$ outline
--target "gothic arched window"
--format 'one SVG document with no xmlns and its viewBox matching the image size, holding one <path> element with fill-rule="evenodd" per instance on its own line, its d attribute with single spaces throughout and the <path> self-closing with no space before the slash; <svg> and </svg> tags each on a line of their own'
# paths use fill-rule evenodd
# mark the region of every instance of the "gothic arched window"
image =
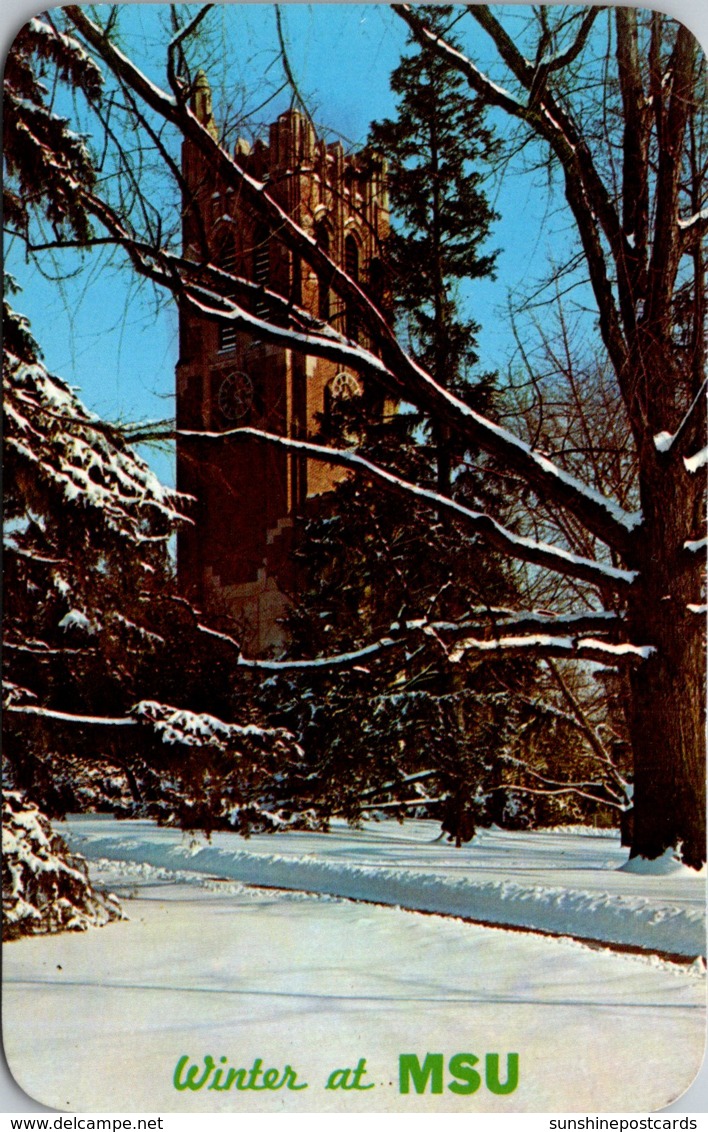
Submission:
<svg viewBox="0 0 708 1132">
<path fill-rule="evenodd" d="M 236 274 L 236 250 L 232 236 L 226 236 L 218 257 L 218 266 L 231 274 Z M 218 348 L 221 353 L 234 350 L 237 344 L 237 331 L 234 322 L 221 322 L 218 328 L 219 343 Z"/>
<path fill-rule="evenodd" d="M 268 228 L 259 224 L 254 231 L 253 256 L 253 278 L 255 283 L 264 288 L 268 289 L 270 281 L 270 245 Z M 259 295 L 256 299 L 255 306 L 255 313 L 258 317 L 267 318 L 269 311 L 267 298 L 263 295 Z"/>
<path fill-rule="evenodd" d="M 326 388 L 326 392 L 328 396 L 330 405 L 335 402 L 350 400 L 351 398 L 361 396 L 362 392 L 361 386 L 357 378 L 353 374 L 343 371 L 334 376 L 328 384 Z"/>
<path fill-rule="evenodd" d="M 346 403 L 362 396 L 363 391 L 359 380 L 352 374 L 342 370 L 330 380 L 325 388 L 324 395 L 324 418 L 327 431 L 332 431 L 334 426 L 333 415 L 338 406 L 342 410 Z M 347 444 L 354 445 L 360 443 L 361 439 L 353 417 L 345 424 L 347 414 L 345 412 L 344 419 L 340 418 L 338 427 L 342 430 L 342 438 Z"/>
<path fill-rule="evenodd" d="M 330 292 L 327 279 L 322 275 L 318 275 L 318 318 L 325 322 L 329 321 L 331 313 L 330 304 Z M 316 236 L 317 244 L 326 255 L 330 256 L 330 235 L 329 231 L 324 224 L 317 225 Z"/>
<path fill-rule="evenodd" d="M 354 236 L 350 234 L 345 237 L 345 271 L 351 280 L 358 284 L 359 278 L 359 246 Z M 359 333 L 358 315 L 352 302 L 348 302 L 346 308 L 346 336 L 353 341 L 358 341 Z"/>
<path fill-rule="evenodd" d="M 371 296 L 377 306 L 381 307 L 383 304 L 385 288 L 385 270 L 382 261 L 379 257 L 374 256 L 370 259 L 368 270 L 368 289 Z"/>
</svg>

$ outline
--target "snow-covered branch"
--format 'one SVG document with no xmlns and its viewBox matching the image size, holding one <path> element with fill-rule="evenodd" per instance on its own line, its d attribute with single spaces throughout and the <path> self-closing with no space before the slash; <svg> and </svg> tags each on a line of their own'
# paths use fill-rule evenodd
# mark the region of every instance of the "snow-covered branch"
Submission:
<svg viewBox="0 0 708 1132">
<path fill-rule="evenodd" d="M 457 663 L 468 653 L 498 652 L 507 655 L 527 655 L 597 660 L 608 666 L 645 659 L 650 650 L 627 643 L 614 644 L 608 641 L 577 636 L 586 631 L 617 633 L 623 626 L 622 618 L 610 612 L 591 612 L 562 616 L 534 612 L 493 616 L 491 611 L 476 611 L 477 617 L 454 622 L 421 618 L 398 621 L 391 624 L 389 634 L 360 647 L 306 659 L 272 659 L 243 656 L 239 640 L 228 634 L 198 623 L 197 631 L 226 645 L 236 653 L 235 662 L 238 667 L 276 673 L 319 671 L 347 668 L 377 658 L 393 649 L 409 646 L 415 637 L 433 641 L 452 663 Z M 471 638 L 472 631 L 484 634 L 478 638 Z M 487 612 L 490 616 L 479 618 L 480 612 Z M 514 628 L 514 635 L 503 631 Z M 573 635 L 562 635 L 569 630 Z"/>
<path fill-rule="evenodd" d="M 626 806 L 623 802 L 611 800 L 605 797 L 599 799 L 597 795 L 588 793 L 573 785 L 554 787 L 537 788 L 514 784 L 492 789 L 507 789 L 516 793 L 545 796 L 558 796 L 570 794 L 584 798 L 596 804 L 600 800 L 606 805 L 621 812 L 625 810 Z"/>
<path fill-rule="evenodd" d="M 682 250 L 687 253 L 698 247 L 705 239 L 708 229 L 708 205 L 690 216 L 678 219 L 678 227 L 682 237 Z"/>
<path fill-rule="evenodd" d="M 705 207 L 689 217 L 679 218 L 678 223 L 679 228 L 683 231 L 688 231 L 698 229 L 705 231 L 708 227 L 708 207 Z"/>
<path fill-rule="evenodd" d="M 603 802 L 623 808 L 626 801 L 626 797 L 623 792 L 615 793 L 604 779 L 596 780 L 584 780 L 571 782 L 555 779 L 540 772 L 526 761 L 507 754 L 504 761 L 521 769 L 533 779 L 542 783 L 554 793 L 554 788 L 559 788 L 577 793 L 581 796 L 597 801 L 601 799 Z M 593 789 L 599 793 L 593 795 L 588 792 Z M 511 789 L 517 789 L 516 784 Z"/>
<path fill-rule="evenodd" d="M 575 634 L 588 631 L 616 633 L 624 629 L 623 617 L 612 611 L 590 611 L 563 615 L 537 611 L 476 610 L 468 616 L 457 621 L 407 622 L 408 627 L 431 625 L 437 634 L 453 637 L 483 630 L 496 633 L 513 629 L 515 635 L 545 631 L 556 633 L 569 632 Z"/>
<path fill-rule="evenodd" d="M 333 668 L 343 668 L 371 658 L 394 647 L 399 647 L 404 643 L 403 639 L 395 639 L 391 637 L 384 637 L 360 648 L 312 659 L 284 659 L 250 658 L 242 655 L 240 643 L 230 635 L 210 628 L 198 623 L 197 628 L 199 632 L 231 646 L 237 653 L 236 663 L 238 667 L 273 672 L 302 671 L 317 669 L 322 671 Z"/>
<path fill-rule="evenodd" d="M 498 654 L 508 656 L 523 656 L 554 657 L 578 660 L 591 660 L 610 667 L 631 663 L 638 663 L 648 658 L 653 651 L 652 646 L 640 646 L 628 643 L 614 644 L 593 638 L 564 636 L 554 636 L 548 633 L 524 636 L 502 636 L 494 639 L 464 638 L 458 641 L 448 655 L 453 664 L 471 655 Z"/>
<path fill-rule="evenodd" d="M 291 740 L 291 734 L 282 728 L 264 728 L 254 724 L 239 724 L 225 721 L 207 713 L 199 713 L 152 701 L 139 701 L 127 716 L 112 717 L 66 712 L 34 705 L 9 704 L 4 710 L 12 716 L 32 717 L 84 729 L 120 729 L 139 726 L 151 728 L 162 743 L 190 747 L 216 746 L 224 749 L 235 742 L 262 743 Z M 110 753 L 103 756 L 110 761 L 114 755 Z"/>
<path fill-rule="evenodd" d="M 11 704 L 3 709 L 11 715 L 31 716 L 79 726 L 103 727 L 110 728 L 134 726 L 138 721 L 130 717 L 110 717 L 66 712 L 39 706 Z"/>
<path fill-rule="evenodd" d="M 253 281 L 234 274 L 213 263 L 197 261 L 145 242 L 128 229 L 116 212 L 104 201 L 92 194 L 86 196 L 87 209 L 111 231 L 113 239 L 127 251 L 137 271 L 171 292 L 194 309 L 200 316 L 248 331 L 260 340 L 297 349 L 311 356 L 325 358 L 354 368 L 373 377 L 397 397 L 404 392 L 397 376 L 376 353 L 350 340 L 289 299 Z M 248 308 L 267 305 L 270 318 L 259 317 Z M 236 301 L 239 295 L 248 305 Z"/>
<path fill-rule="evenodd" d="M 694 473 L 708 465 L 708 446 L 690 456 L 684 458 L 683 462 L 686 469 L 689 473 Z"/>
<path fill-rule="evenodd" d="M 461 521 L 486 541 L 517 559 L 545 567 L 563 575 L 590 582 L 604 589 L 624 591 L 635 581 L 636 573 L 576 555 L 562 548 L 539 542 L 512 532 L 484 513 L 475 511 L 435 491 L 407 481 L 351 451 L 330 448 L 314 443 L 276 435 L 255 428 L 240 428 L 221 432 L 180 430 L 179 435 L 184 439 L 207 439 L 223 442 L 229 440 L 244 442 L 250 440 L 278 446 L 328 464 L 347 468 L 362 474 L 390 491 L 435 507 Z"/>
</svg>

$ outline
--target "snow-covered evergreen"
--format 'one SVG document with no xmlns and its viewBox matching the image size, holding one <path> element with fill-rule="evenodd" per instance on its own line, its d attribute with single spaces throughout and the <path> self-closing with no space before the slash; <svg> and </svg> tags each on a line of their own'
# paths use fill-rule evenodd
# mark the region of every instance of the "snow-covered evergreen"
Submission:
<svg viewBox="0 0 708 1132">
<path fill-rule="evenodd" d="M 269 828 L 292 821 L 293 806 L 284 814 L 277 784 L 300 763 L 302 752 L 286 729 L 264 727 L 239 687 L 233 658 L 217 641 L 199 632 L 197 613 L 177 594 L 167 542 L 181 518 L 177 493 L 164 487 L 116 429 L 88 411 L 72 388 L 46 371 L 25 321 L 6 308 L 7 346 L 4 361 L 6 480 L 6 528 L 5 703 L 6 750 L 14 782 L 51 817 L 86 807 L 153 816 L 193 827 Z"/>
<path fill-rule="evenodd" d="M 83 857 L 71 852 L 62 837 L 53 831 L 47 817 L 19 791 L 7 790 L 3 792 L 2 824 L 2 857 L 3 939 L 10 940 L 29 935 L 68 931 L 83 931 L 93 926 L 100 926 L 123 916 L 116 896 L 96 890 L 90 882 L 87 865 Z"/>
<path fill-rule="evenodd" d="M 94 102 L 100 98 L 103 82 L 100 69 L 72 35 L 61 32 L 55 25 L 53 14 L 49 12 L 30 19 L 19 31 L 7 56 L 3 81 L 4 111 L 3 157 L 7 174 L 3 190 L 4 224 L 11 232 L 27 235 L 34 215 L 39 214 L 56 229 L 86 239 L 91 231 L 82 191 L 94 185 L 95 172 L 85 140 L 69 127 L 69 123 L 53 111 L 52 80 L 42 81 L 55 67 L 57 76 Z"/>
</svg>

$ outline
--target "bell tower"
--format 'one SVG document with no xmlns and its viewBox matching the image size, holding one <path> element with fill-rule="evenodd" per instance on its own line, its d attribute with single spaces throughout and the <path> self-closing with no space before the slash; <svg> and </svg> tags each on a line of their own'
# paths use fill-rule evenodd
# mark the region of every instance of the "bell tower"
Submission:
<svg viewBox="0 0 708 1132">
<path fill-rule="evenodd" d="M 177 487 L 194 498 L 192 524 L 178 535 L 178 581 L 186 597 L 237 633 L 246 650 L 257 656 L 279 651 L 287 638 L 281 622 L 297 592 L 298 579 L 293 560 L 294 521 L 334 486 L 341 472 L 266 445 L 178 437 Z M 216 432 L 248 425 L 291 437 L 313 437 L 331 400 L 361 392 L 362 380 L 354 370 L 259 340 L 256 335 L 207 318 L 184 302 L 180 310 L 180 355 L 177 372 L 177 429 Z M 365 288 L 380 286 L 378 248 L 388 229 L 388 202 L 383 173 L 371 173 L 356 156 L 345 155 L 341 143 L 325 144 L 302 113 L 290 109 L 270 125 L 268 145 L 259 140 L 252 149 L 241 139 L 236 144 L 234 158 L 253 176 L 266 183 L 273 198 L 343 268 Z M 203 256 L 205 242 L 211 262 L 285 297 L 365 345 L 354 316 L 317 275 L 294 255 L 210 169 L 191 142 L 183 145 L 182 166 L 187 189 L 183 227 L 184 252 L 195 259 Z M 196 78 L 192 106 L 199 119 L 216 136 L 209 85 L 202 71 Z M 251 313 L 268 318 L 267 295 L 254 298 Z"/>
</svg>

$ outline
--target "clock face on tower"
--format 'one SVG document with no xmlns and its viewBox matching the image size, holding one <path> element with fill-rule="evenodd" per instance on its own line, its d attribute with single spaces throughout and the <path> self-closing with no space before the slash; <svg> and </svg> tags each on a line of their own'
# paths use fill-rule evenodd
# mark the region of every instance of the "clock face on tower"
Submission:
<svg viewBox="0 0 708 1132">
<path fill-rule="evenodd" d="M 231 370 L 222 377 L 218 385 L 217 398 L 218 408 L 223 419 L 229 423 L 234 423 L 244 418 L 252 407 L 254 396 L 253 382 L 244 370 Z"/>
</svg>

